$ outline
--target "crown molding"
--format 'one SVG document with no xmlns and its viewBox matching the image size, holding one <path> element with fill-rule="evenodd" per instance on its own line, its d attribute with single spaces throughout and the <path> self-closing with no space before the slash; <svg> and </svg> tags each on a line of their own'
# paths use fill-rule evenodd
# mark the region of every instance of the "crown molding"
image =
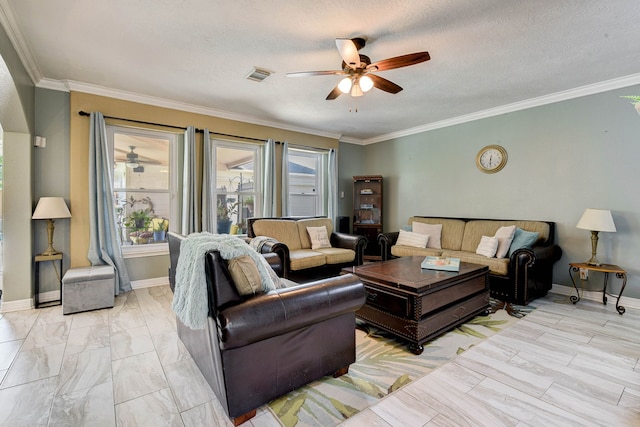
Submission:
<svg viewBox="0 0 640 427">
<path fill-rule="evenodd" d="M 581 97 L 618 89 L 626 87 L 640 84 L 640 73 L 619 78 L 609 80 L 568 90 L 526 100 L 461 116 L 456 117 L 411 128 L 363 140 L 361 140 L 361 145 L 367 145 L 438 129 L 482 119 L 531 108 L 550 104 Z"/>
<path fill-rule="evenodd" d="M 20 29 L 11 6 L 8 0 L 0 0 L 0 24 L 4 29 L 21 62 L 25 68 L 34 85 L 42 79 L 42 74 L 39 69 L 32 53 L 28 46 Z"/>
<path fill-rule="evenodd" d="M 42 78 L 36 87 L 68 92 L 75 91 L 179 110 L 280 129 L 337 139 L 341 142 L 364 146 L 447 127 L 527 109 L 622 88 L 640 84 L 640 73 L 627 76 L 530 99 L 510 104 L 419 126 L 366 139 L 354 138 L 310 128 L 295 126 L 280 122 L 275 122 L 235 113 L 144 95 L 69 80 L 61 81 Z"/>
<path fill-rule="evenodd" d="M 40 88 L 69 92 L 74 91 L 139 103 L 149 105 L 221 118 L 290 131 L 308 134 L 340 140 L 341 134 L 332 133 L 311 128 L 296 126 L 280 122 L 266 120 L 250 116 L 176 101 L 114 89 L 96 85 L 69 80 L 62 81 L 42 78 L 36 86 Z"/>
</svg>

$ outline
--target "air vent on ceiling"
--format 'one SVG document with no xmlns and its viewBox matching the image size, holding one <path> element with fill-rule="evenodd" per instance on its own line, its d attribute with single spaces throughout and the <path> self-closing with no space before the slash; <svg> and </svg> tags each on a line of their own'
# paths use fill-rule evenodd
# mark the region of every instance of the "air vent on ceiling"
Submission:
<svg viewBox="0 0 640 427">
<path fill-rule="evenodd" d="M 246 77 L 249 80 L 260 82 L 261 82 L 271 74 L 271 72 L 267 71 L 267 70 L 256 67 L 255 66 L 252 70 Z"/>
</svg>

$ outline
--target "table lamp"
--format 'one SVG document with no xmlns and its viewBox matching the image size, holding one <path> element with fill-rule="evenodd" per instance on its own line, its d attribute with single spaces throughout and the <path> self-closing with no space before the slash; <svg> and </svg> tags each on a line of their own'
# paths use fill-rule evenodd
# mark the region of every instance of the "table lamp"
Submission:
<svg viewBox="0 0 640 427">
<path fill-rule="evenodd" d="M 65 218 L 70 218 L 71 216 L 70 212 L 63 198 L 59 197 L 41 197 L 33 214 L 32 219 L 47 219 L 48 221 L 47 229 L 48 237 L 48 248 L 41 255 L 49 256 L 59 254 L 60 252 L 53 248 L 54 219 Z"/>
<path fill-rule="evenodd" d="M 591 259 L 586 263 L 589 265 L 600 266 L 601 264 L 597 259 L 596 255 L 598 239 L 598 234 L 600 231 L 607 232 L 616 232 L 616 228 L 612 216 L 611 211 L 607 210 L 587 208 L 580 219 L 576 227 L 581 229 L 590 230 L 591 232 L 592 254 Z"/>
</svg>

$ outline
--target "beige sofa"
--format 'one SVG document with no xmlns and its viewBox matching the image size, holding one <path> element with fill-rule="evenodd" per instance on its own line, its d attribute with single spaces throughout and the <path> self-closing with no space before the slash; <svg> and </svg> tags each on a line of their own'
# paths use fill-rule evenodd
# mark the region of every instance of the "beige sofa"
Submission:
<svg viewBox="0 0 640 427">
<path fill-rule="evenodd" d="M 409 246 L 396 245 L 399 232 L 383 233 L 378 236 L 378 241 L 381 247 L 383 261 L 395 257 L 418 255 L 423 256 L 438 256 L 459 258 L 463 262 L 489 266 L 489 285 L 492 297 L 509 302 L 526 304 L 533 299 L 545 295 L 551 287 L 553 264 L 560 259 L 562 252 L 559 246 L 554 243 L 555 223 L 546 221 L 524 220 L 503 220 L 413 216 L 408 221 L 409 227 L 415 222 L 427 224 L 442 224 L 441 241 L 441 248 L 421 248 Z M 514 251 L 511 255 L 504 258 L 490 258 L 475 253 L 483 236 L 494 236 L 499 227 L 515 225 L 523 230 L 539 233 L 537 240 L 530 248 L 522 248 Z"/>
<path fill-rule="evenodd" d="M 279 254 L 285 271 L 284 277 L 297 281 L 305 281 L 339 274 L 343 267 L 362 264 L 364 249 L 368 241 L 363 237 L 349 234 L 335 232 L 332 220 L 326 217 L 296 218 L 283 217 L 279 218 L 248 218 L 248 235 L 251 239 L 261 236 L 268 237 L 274 240 L 263 243 L 260 249 L 261 254 L 272 252 Z M 326 227 L 331 247 L 312 249 L 312 244 L 307 227 L 322 227 Z"/>
</svg>

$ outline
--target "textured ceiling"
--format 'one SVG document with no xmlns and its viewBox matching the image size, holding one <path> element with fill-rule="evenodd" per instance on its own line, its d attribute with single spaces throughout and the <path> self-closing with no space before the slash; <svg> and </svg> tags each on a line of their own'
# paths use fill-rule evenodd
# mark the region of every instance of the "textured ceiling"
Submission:
<svg viewBox="0 0 640 427">
<path fill-rule="evenodd" d="M 92 1 L 66 0 L 0 0 L 1 20 L 36 84 L 45 87 L 65 86 L 73 90 L 102 91 L 138 96 L 150 102 L 168 100 L 225 117 L 340 136 L 346 141 L 368 143 L 389 135 L 520 102 L 624 77 L 627 84 L 640 83 L 640 3 L 636 0 L 590 1 L 586 0 L 484 1 L 453 0 L 317 1 L 126 0 Z M 341 76 L 286 78 L 287 72 L 340 69 L 341 59 L 335 45 L 335 37 L 360 37 L 368 41 L 362 52 L 374 61 L 417 51 L 429 50 L 432 60 L 421 64 L 378 73 L 405 88 L 395 96 L 375 89 L 358 99 L 343 95 L 333 102 L 324 100 Z M 274 72 L 262 84 L 244 79 L 254 65 Z"/>
</svg>

